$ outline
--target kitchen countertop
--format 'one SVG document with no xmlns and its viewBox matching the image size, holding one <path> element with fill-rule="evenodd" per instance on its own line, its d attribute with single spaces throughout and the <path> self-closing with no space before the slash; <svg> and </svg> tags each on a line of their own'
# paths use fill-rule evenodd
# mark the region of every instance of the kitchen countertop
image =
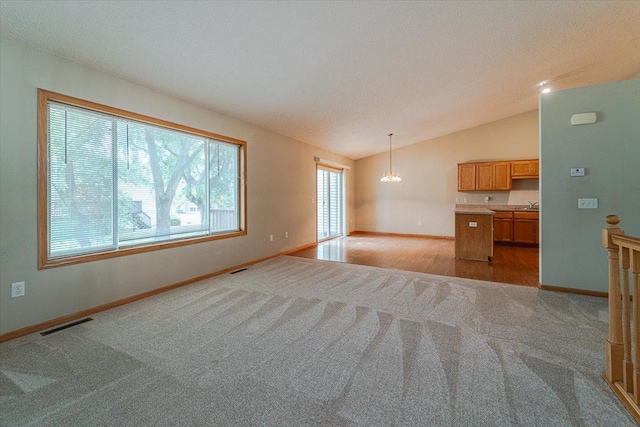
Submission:
<svg viewBox="0 0 640 427">
<path fill-rule="evenodd" d="M 472 209 L 485 210 L 489 210 L 493 212 L 500 211 L 524 211 L 539 212 L 539 207 L 537 206 L 534 208 L 529 208 L 528 205 L 502 205 L 480 204 L 455 204 L 455 212 L 460 214 L 459 210 L 468 210 Z M 475 211 L 471 213 L 480 213 Z"/>
<path fill-rule="evenodd" d="M 489 215 L 493 215 L 494 211 L 490 209 L 482 207 L 456 207 L 454 212 L 457 214 L 472 214 Z"/>
</svg>

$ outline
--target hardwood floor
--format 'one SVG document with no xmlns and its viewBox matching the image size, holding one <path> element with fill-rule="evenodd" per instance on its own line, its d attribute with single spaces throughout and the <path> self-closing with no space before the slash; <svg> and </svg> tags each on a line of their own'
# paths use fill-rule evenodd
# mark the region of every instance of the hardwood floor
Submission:
<svg viewBox="0 0 640 427">
<path fill-rule="evenodd" d="M 491 262 L 456 260 L 454 256 L 454 240 L 420 237 L 395 236 L 359 233 L 351 236 L 338 238 L 319 243 L 316 247 L 308 248 L 289 255 L 295 256 L 386 268 L 505 283 L 529 286 L 538 286 L 538 248 L 514 246 L 496 245 L 494 249 L 494 256 Z"/>
</svg>

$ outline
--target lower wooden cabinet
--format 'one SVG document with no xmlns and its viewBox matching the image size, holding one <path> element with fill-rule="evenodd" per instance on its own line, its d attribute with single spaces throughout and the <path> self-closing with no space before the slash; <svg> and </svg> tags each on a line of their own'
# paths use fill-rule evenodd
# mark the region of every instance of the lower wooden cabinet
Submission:
<svg viewBox="0 0 640 427">
<path fill-rule="evenodd" d="M 494 215 L 494 241 L 503 242 L 513 242 L 513 212 L 496 212 Z"/>
<path fill-rule="evenodd" d="M 530 244 L 539 244 L 539 212 L 500 211 L 494 214 L 494 241 L 499 242 L 506 242 Z"/>
<path fill-rule="evenodd" d="M 514 219 L 513 224 L 513 241 L 516 243 L 524 243 L 535 244 L 539 243 L 538 240 L 538 220 L 518 219 Z"/>
<path fill-rule="evenodd" d="M 513 242 L 520 243 L 539 244 L 539 234 L 538 230 L 539 226 L 539 212 L 514 212 L 513 229 Z"/>
<path fill-rule="evenodd" d="M 489 213 L 463 213 L 455 212 L 455 258 L 483 261 L 489 261 L 493 255 L 492 226 L 492 215 Z"/>
</svg>

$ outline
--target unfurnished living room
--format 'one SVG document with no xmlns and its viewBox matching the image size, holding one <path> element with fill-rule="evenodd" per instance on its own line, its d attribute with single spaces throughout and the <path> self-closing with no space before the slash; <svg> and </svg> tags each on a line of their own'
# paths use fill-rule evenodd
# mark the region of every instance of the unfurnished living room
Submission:
<svg viewBox="0 0 640 427">
<path fill-rule="evenodd" d="M 16 1 L 0 0 L 0 426 L 178 426 L 312 425 L 495 426 L 633 426 L 640 422 L 640 300 L 632 296 L 640 290 L 640 1 Z"/>
</svg>

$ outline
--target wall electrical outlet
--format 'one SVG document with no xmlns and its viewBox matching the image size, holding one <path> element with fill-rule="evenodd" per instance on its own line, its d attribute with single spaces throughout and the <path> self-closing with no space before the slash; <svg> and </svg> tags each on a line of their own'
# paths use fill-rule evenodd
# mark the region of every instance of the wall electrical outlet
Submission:
<svg viewBox="0 0 640 427">
<path fill-rule="evenodd" d="M 270 237 L 269 236 L 271 242 L 275 241 L 274 240 L 273 234 L 271 234 Z"/>
<path fill-rule="evenodd" d="M 598 199 L 596 198 L 579 198 L 578 201 L 578 209 L 597 209 L 598 207 Z"/>
<path fill-rule="evenodd" d="M 289 236 L 289 235 L 288 231 L 285 231 L 284 236 L 286 238 L 290 237 Z"/>
<path fill-rule="evenodd" d="M 21 297 L 25 295 L 25 282 L 15 282 L 17 283 L 12 283 L 11 288 L 11 298 Z"/>
</svg>

